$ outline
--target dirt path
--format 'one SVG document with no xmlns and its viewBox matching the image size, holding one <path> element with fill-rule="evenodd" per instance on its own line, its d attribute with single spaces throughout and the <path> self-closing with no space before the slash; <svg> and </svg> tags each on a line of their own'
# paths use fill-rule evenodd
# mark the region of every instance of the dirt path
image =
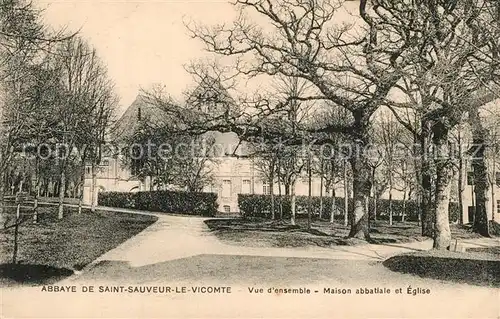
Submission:
<svg viewBox="0 0 500 319">
<path fill-rule="evenodd" d="M 135 268 L 161 264 L 166 262 L 194 256 L 203 255 L 257 256 L 268 257 L 303 258 L 368 261 L 382 261 L 392 256 L 402 253 L 430 249 L 433 241 L 414 242 L 399 244 L 392 244 L 378 245 L 370 244 L 354 246 L 338 246 L 330 248 L 313 247 L 289 248 L 245 247 L 226 244 L 214 236 L 204 222 L 205 218 L 186 216 L 176 216 L 122 209 L 106 208 L 99 208 L 105 210 L 118 211 L 141 214 L 151 214 L 158 217 L 158 221 L 154 224 L 114 249 L 106 253 L 89 265 L 79 274 L 67 280 L 74 281 L 81 277 L 86 278 L 90 277 L 85 273 L 100 272 L 107 272 L 106 268 L 111 268 L 116 272 L 120 272 L 120 267 L 116 268 L 116 264 L 127 268 Z M 499 245 L 495 240 L 482 239 L 464 241 L 465 246 Z M 163 275 L 159 273 L 159 279 Z"/>
</svg>

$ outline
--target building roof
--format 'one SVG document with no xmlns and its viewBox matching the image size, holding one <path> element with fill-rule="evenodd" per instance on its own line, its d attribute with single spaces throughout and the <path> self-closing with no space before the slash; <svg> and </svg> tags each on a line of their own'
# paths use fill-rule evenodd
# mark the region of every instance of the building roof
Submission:
<svg viewBox="0 0 500 319">
<path fill-rule="evenodd" d="M 139 94 L 134 101 L 126 110 L 117 122 L 116 122 L 112 132 L 112 139 L 115 141 L 121 141 L 126 138 L 132 136 L 139 124 L 139 118 L 145 119 L 150 118 L 157 118 L 161 116 L 162 111 L 158 108 L 148 103 L 145 97 Z"/>
<path fill-rule="evenodd" d="M 112 141 L 117 142 L 123 141 L 128 137 L 132 136 L 139 125 L 139 119 L 145 121 L 152 121 L 158 123 L 163 120 L 166 120 L 169 116 L 156 106 L 148 102 L 146 96 L 138 95 L 134 101 L 123 114 L 120 119 L 116 122 L 112 132 Z M 215 143 L 218 150 L 218 155 L 222 156 L 234 153 L 241 156 L 245 153 L 244 145 L 240 145 L 238 137 L 235 133 L 208 132 L 215 138 Z"/>
</svg>

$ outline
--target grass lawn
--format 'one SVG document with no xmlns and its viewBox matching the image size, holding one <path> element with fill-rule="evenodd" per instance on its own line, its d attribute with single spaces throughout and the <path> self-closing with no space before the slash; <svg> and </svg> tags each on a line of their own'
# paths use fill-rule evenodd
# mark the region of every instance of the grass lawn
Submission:
<svg viewBox="0 0 500 319">
<path fill-rule="evenodd" d="M 79 215 L 76 208 L 66 208 L 65 217 L 61 220 L 57 220 L 57 207 L 41 207 L 39 222 L 35 225 L 29 217 L 19 228 L 19 237 L 18 264 L 14 267 L 11 263 L 14 244 L 14 228 L 0 229 L 0 284 L 10 284 L 14 282 L 40 283 L 51 278 L 69 275 L 75 270 L 80 270 L 99 256 L 120 244 L 141 231 L 156 221 L 156 217 L 150 216 L 100 211 L 93 213 L 85 209 Z M 7 215 L 11 220 L 8 225 L 13 223 L 15 208 L 7 208 Z M 30 217 L 31 212 L 29 209 L 23 209 L 22 214 Z"/>
<path fill-rule="evenodd" d="M 207 220 L 206 223 L 219 239 L 230 244 L 258 247 L 295 247 L 314 246 L 327 247 L 337 245 L 354 245 L 367 242 L 360 240 L 346 239 L 350 228 L 337 221 L 332 225 L 327 221 L 315 220 L 312 224 L 312 230 L 307 230 L 307 219 L 297 219 L 297 226 L 293 226 L 287 221 L 274 221 L 259 219 L 249 219 L 235 218 L 233 219 L 215 219 Z M 426 240 L 421 234 L 421 229 L 416 222 L 396 222 L 391 226 L 385 221 L 371 221 L 371 236 L 374 243 L 397 243 Z M 480 237 L 462 226 L 451 225 L 453 238 L 462 239 Z"/>
<path fill-rule="evenodd" d="M 499 260 L 500 258 L 500 246 L 495 246 L 497 247 L 487 247 L 469 248 L 468 247 L 467 252 L 478 252 L 491 254 L 498 255 Z"/>
<path fill-rule="evenodd" d="M 500 287 L 500 256 L 498 253 L 498 247 L 492 247 L 483 249 L 469 249 L 465 252 L 436 251 L 432 250 L 399 255 L 388 259 L 383 264 L 389 269 L 396 272 L 408 274 L 417 275 L 423 278 L 430 278 L 448 281 L 477 285 L 495 287 Z"/>
</svg>

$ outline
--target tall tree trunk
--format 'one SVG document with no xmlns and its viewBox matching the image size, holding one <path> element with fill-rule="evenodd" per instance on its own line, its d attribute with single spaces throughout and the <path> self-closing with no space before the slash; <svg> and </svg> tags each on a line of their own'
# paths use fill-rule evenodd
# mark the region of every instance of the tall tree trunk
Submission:
<svg viewBox="0 0 500 319">
<path fill-rule="evenodd" d="M 420 168 L 421 182 L 421 206 L 420 210 L 422 231 L 422 235 L 433 238 L 434 236 L 435 211 L 432 207 L 432 183 L 431 160 L 429 157 L 429 145 L 430 131 L 428 127 L 428 123 L 426 121 L 422 121 L 422 133 L 420 138 L 421 154 L 421 164 Z"/>
<path fill-rule="evenodd" d="M 321 171 L 320 178 L 320 188 L 319 197 L 320 202 L 319 213 L 319 219 L 321 220 L 322 218 L 324 205 L 323 200 L 323 185 L 324 181 L 323 172 L 324 165 L 323 164 L 323 160 L 321 157 L 320 162 L 321 160 L 320 166 L 321 164 L 320 173 Z"/>
<path fill-rule="evenodd" d="M 274 186 L 274 175 L 272 172 L 269 181 L 270 192 L 271 208 L 271 219 L 274 220 L 275 220 L 275 205 Z"/>
<path fill-rule="evenodd" d="M 21 200 L 20 196 L 22 192 L 23 183 L 23 179 L 21 179 L 19 184 L 18 186 L 17 197 L 18 197 L 17 201 L 16 216 L 14 234 L 14 241 L 13 254 L 12 263 L 15 264 L 17 263 L 18 250 L 19 236 L 19 228 L 21 221 L 21 216 L 20 212 L 21 208 Z"/>
<path fill-rule="evenodd" d="M 458 164 L 458 200 L 459 210 L 458 223 L 463 226 L 464 222 L 464 217 L 463 219 L 464 211 L 464 173 L 465 175 L 464 168 L 465 168 L 463 156 L 463 149 L 461 132 L 461 128 L 459 128 L 458 133 L 458 144 L 459 149 Z"/>
<path fill-rule="evenodd" d="M 403 190 L 403 194 L 402 211 L 402 215 L 401 222 L 405 222 L 406 208 L 407 193 L 406 188 Z"/>
<path fill-rule="evenodd" d="M 83 168 L 84 168 L 80 178 L 79 190 L 78 199 L 78 214 L 81 214 L 82 212 L 83 200 L 84 196 L 85 172 L 85 163 L 83 163 Z"/>
<path fill-rule="evenodd" d="M 368 164 L 361 158 L 353 158 L 352 162 L 353 172 L 353 205 L 354 205 L 350 219 L 351 231 L 350 229 L 349 237 L 364 238 L 362 239 L 370 240 L 368 224 L 368 212 L 366 211 L 367 203 L 369 199 L 370 185 L 369 181 L 370 168 Z"/>
<path fill-rule="evenodd" d="M 13 177 L 12 177 L 10 182 L 10 186 L 11 194 L 9 195 L 13 195 L 11 196 L 15 195 L 15 181 Z"/>
<path fill-rule="evenodd" d="M 344 187 L 344 226 L 348 226 L 349 205 L 349 188 L 348 183 L 349 185 L 347 170 L 347 160 L 345 160 L 344 163 L 343 167 L 344 173 L 343 171 Z"/>
<path fill-rule="evenodd" d="M 281 164 L 279 156 L 278 158 L 277 172 L 278 184 L 278 189 L 279 207 L 279 219 L 282 220 L 283 218 L 283 212 L 282 195 L 282 191 L 281 186 L 282 188 L 281 171 Z"/>
<path fill-rule="evenodd" d="M 451 239 L 451 234 L 449 222 L 449 209 L 450 195 L 452 183 L 453 171 L 453 164 L 448 152 L 447 146 L 448 138 L 448 132 L 443 123 L 436 123 L 433 129 L 433 141 L 437 155 L 435 160 L 437 173 L 436 176 L 435 201 L 435 231 L 433 249 L 443 250 L 449 247 Z"/>
<path fill-rule="evenodd" d="M 33 208 L 33 223 L 37 224 L 38 220 L 38 202 L 40 194 L 40 181 L 39 162 L 38 157 L 36 157 L 35 162 L 35 194 Z"/>
<path fill-rule="evenodd" d="M 441 167 L 438 171 L 437 176 L 435 197 L 436 195 L 436 211 L 435 234 L 433 247 L 436 249 L 445 249 L 449 246 L 451 238 L 451 233 L 449 223 L 449 198 L 451 189 L 452 169 L 444 165 L 440 165 Z"/>
<path fill-rule="evenodd" d="M 354 121 L 353 138 L 356 152 L 351 157 L 351 163 L 353 178 L 353 209 L 350 217 L 351 223 L 351 228 L 348 237 L 363 238 L 370 241 L 368 222 L 368 203 L 370 196 L 371 185 L 370 176 L 371 170 L 369 164 L 369 159 L 365 156 L 367 155 L 364 149 L 369 142 L 369 136 L 370 114 L 362 110 L 353 113 Z"/>
<path fill-rule="evenodd" d="M 417 202 L 417 210 L 418 208 L 417 217 L 417 225 L 420 226 L 421 226 L 421 210 L 420 212 L 421 206 L 422 205 L 421 202 L 422 202 L 421 197 L 421 193 L 419 192 L 418 191 L 416 200 Z"/>
<path fill-rule="evenodd" d="M 311 158 L 311 154 L 308 154 L 308 181 L 308 204 L 307 208 L 308 214 L 308 221 L 307 225 L 308 229 L 311 229 L 312 219 L 312 175 Z"/>
<path fill-rule="evenodd" d="M 33 212 L 33 223 L 38 223 L 39 216 L 38 211 L 40 192 L 40 183 L 37 181 L 35 193 L 34 203 Z"/>
<path fill-rule="evenodd" d="M 476 204 L 473 228 L 472 226 L 473 231 L 483 236 L 489 237 L 489 225 L 486 202 L 487 201 L 488 187 L 487 167 L 485 161 L 486 142 L 487 130 L 484 129 L 481 123 L 477 109 L 469 110 L 469 118 L 472 129 L 474 152 L 471 159 L 473 168 L 475 191 L 475 200 Z"/>
<path fill-rule="evenodd" d="M 41 178 L 41 185 L 40 196 L 42 197 L 46 197 L 46 183 L 44 178 Z"/>
<path fill-rule="evenodd" d="M 331 206 L 330 223 L 334 223 L 336 208 L 336 201 L 335 186 L 332 186 L 331 200 L 332 200 Z"/>
<path fill-rule="evenodd" d="M 72 195 L 68 195 L 68 190 L 70 189 L 71 185 L 71 183 L 69 179 L 67 178 L 66 177 L 65 182 L 64 193 L 65 197 L 68 197 Z"/>
<path fill-rule="evenodd" d="M 283 200 L 281 188 L 282 181 L 281 180 L 281 169 L 279 159 L 278 157 L 278 196 L 279 204 L 278 208 L 279 212 L 279 219 L 282 220 L 283 218 Z"/>
<path fill-rule="evenodd" d="M 493 164 L 492 169 L 492 182 L 490 183 L 491 195 L 491 199 L 492 221 L 495 221 L 496 207 L 496 203 L 495 188 L 497 187 L 496 174 L 497 174 L 496 169 L 496 149 L 492 160 Z"/>
<path fill-rule="evenodd" d="M 20 204 L 18 204 L 18 210 L 17 208 L 18 213 L 16 214 L 16 218 L 14 227 L 14 240 L 12 260 L 12 264 L 17 264 L 18 249 L 19 241 L 19 228 L 20 222 L 19 209 Z"/>
<path fill-rule="evenodd" d="M 336 203 L 335 184 L 335 174 L 333 161 L 332 160 L 331 167 L 331 173 L 330 171 L 331 177 L 330 175 L 331 183 L 331 197 L 332 201 L 331 205 L 330 223 L 334 223 L 336 208 Z"/>
<path fill-rule="evenodd" d="M 48 192 L 49 196 L 47 197 L 55 197 L 55 182 L 54 182 L 52 177 L 50 177 L 48 187 L 47 185 L 48 189 Z"/>
<path fill-rule="evenodd" d="M 7 191 L 6 189 L 7 181 L 8 174 L 7 173 L 10 161 L 9 162 L 10 156 L 9 150 L 11 150 L 10 146 L 8 146 L 8 143 L 4 143 L 4 145 L 0 145 L 0 227 L 3 227 L 7 221 L 6 211 L 4 210 L 5 202 L 5 195 Z"/>
<path fill-rule="evenodd" d="M 59 197 L 58 214 L 58 218 L 61 219 L 64 217 L 64 202 L 65 194 L 66 176 L 64 168 L 64 165 L 60 173 L 60 182 Z"/>
<path fill-rule="evenodd" d="M 474 224 L 475 214 L 476 209 L 475 196 L 475 182 L 476 181 L 472 180 L 471 191 L 471 196 L 472 214 L 472 220 L 469 220 L 470 225 L 471 224 Z"/>
<path fill-rule="evenodd" d="M 291 206 L 291 225 L 296 225 L 296 202 L 295 185 L 295 181 L 292 181 L 292 182 L 290 186 Z"/>
<path fill-rule="evenodd" d="M 6 221 L 7 221 L 6 214 L 4 210 L 5 202 L 5 177 L 4 170 L 0 168 L 0 227 L 3 227 Z"/>
<path fill-rule="evenodd" d="M 495 186 L 493 185 L 491 185 L 491 198 L 492 202 L 491 203 L 492 217 L 492 221 L 495 221 L 495 217 L 496 211 L 495 212 L 496 206 L 496 201 L 495 190 Z"/>
<path fill-rule="evenodd" d="M 373 197 L 373 212 L 372 212 L 374 220 L 375 222 L 377 219 L 377 196 L 377 192 L 375 186 L 375 178 L 376 168 L 377 167 L 373 166 L 371 172 L 371 183 L 372 181 L 371 188 L 371 194 Z"/>
<path fill-rule="evenodd" d="M 91 184 L 91 212 L 95 212 L 96 210 L 96 203 L 98 199 L 95 197 L 97 197 L 96 194 L 97 186 L 96 188 L 97 180 L 97 173 L 96 166 L 94 161 L 92 161 L 91 168 L 91 173 L 92 177 Z"/>
<path fill-rule="evenodd" d="M 392 177 L 392 172 L 390 172 L 389 181 L 389 219 L 389 223 L 392 227 L 393 223 L 393 207 L 392 192 L 393 188 Z"/>
</svg>

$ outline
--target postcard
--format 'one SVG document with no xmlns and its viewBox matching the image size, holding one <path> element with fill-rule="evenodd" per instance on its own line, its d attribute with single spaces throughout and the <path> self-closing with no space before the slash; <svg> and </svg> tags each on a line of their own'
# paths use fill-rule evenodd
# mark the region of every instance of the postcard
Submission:
<svg viewBox="0 0 500 319">
<path fill-rule="evenodd" d="M 1 0 L 0 5 L 0 317 L 5 318 L 500 318 L 500 5 L 497 1 L 319 0 L 71 0 Z"/>
</svg>

